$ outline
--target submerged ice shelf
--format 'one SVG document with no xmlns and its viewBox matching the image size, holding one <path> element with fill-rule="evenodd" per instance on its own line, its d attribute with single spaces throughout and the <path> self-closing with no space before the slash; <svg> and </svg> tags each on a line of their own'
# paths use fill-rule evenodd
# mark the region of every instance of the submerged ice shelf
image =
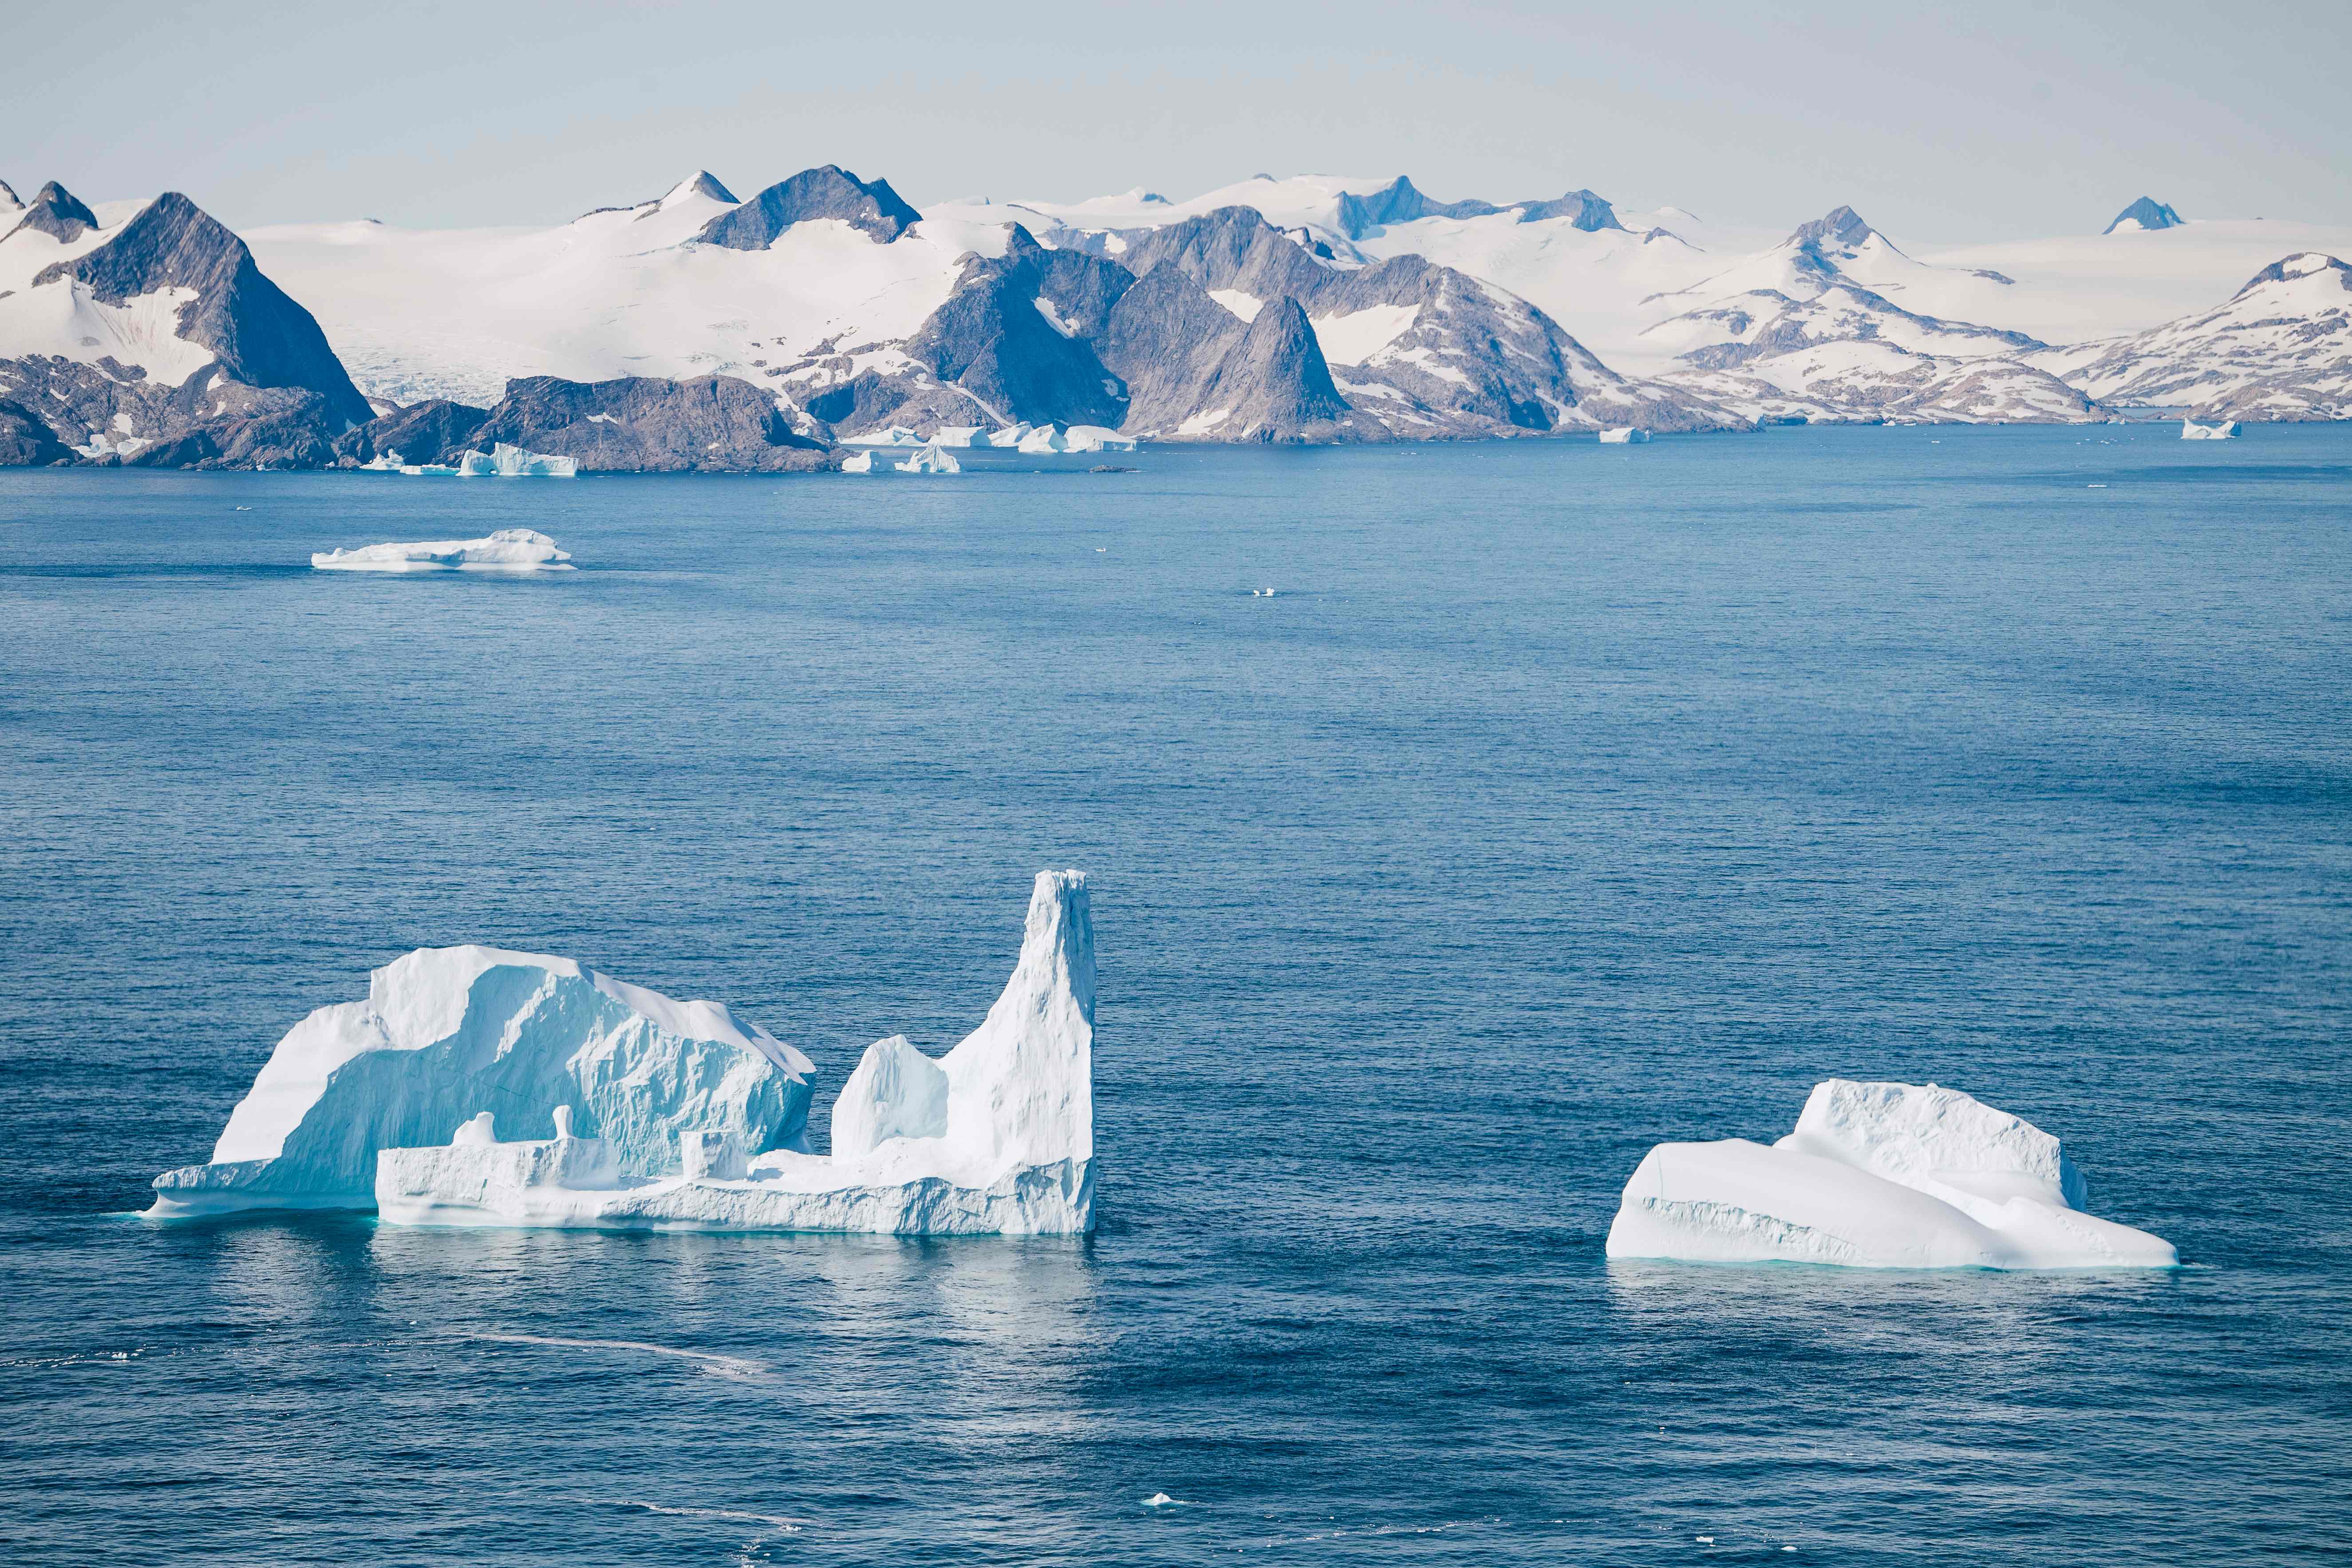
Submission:
<svg viewBox="0 0 2352 1568">
<path fill-rule="evenodd" d="M 1608 1257 L 1721 1262 L 1785 1261 L 1865 1268 L 2168 1268 L 2178 1264 L 2176 1248 L 2158 1237 L 2083 1213 L 2086 1185 L 2053 1135 L 1958 1091 L 1943 1088 L 1832 1079 L 1815 1086 L 1793 1132 L 1768 1147 L 1744 1139 L 1657 1144 L 1628 1181 L 1605 1245 Z"/>
<path fill-rule="evenodd" d="M 421 950 L 375 973 L 369 1001 L 320 1009 L 287 1037 L 231 1119 L 210 1163 L 159 1175 L 152 1217 L 176 1219 L 247 1209 L 373 1208 L 387 1224 L 851 1231 L 904 1234 L 1076 1234 L 1092 1228 L 1092 931 L 1084 876 L 1068 870 L 1038 875 L 1014 973 L 979 1028 L 937 1060 L 897 1035 L 870 1046 L 834 1107 L 830 1156 L 806 1152 L 812 1064 L 713 1002 L 679 1003 L 556 959 L 482 948 Z M 499 1128 L 552 1135 L 499 1142 Z"/>
</svg>

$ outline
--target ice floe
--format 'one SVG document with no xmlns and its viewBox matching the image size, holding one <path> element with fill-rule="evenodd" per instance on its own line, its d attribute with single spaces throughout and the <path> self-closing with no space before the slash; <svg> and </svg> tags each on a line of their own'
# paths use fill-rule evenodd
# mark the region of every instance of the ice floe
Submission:
<svg viewBox="0 0 2352 1568">
<path fill-rule="evenodd" d="M 496 531 L 485 538 L 473 540 L 378 544 L 311 554 L 311 566 L 320 570 L 405 573 L 461 570 L 509 572 L 572 571 L 571 553 L 560 548 L 555 540 L 533 530 L 519 528 Z"/>
<path fill-rule="evenodd" d="M 2086 1187 L 2055 1137 L 1957 1090 L 1937 1087 L 1832 1079 L 1815 1087 L 1792 1133 L 1768 1146 L 1742 1139 L 1658 1144 L 1646 1154 L 1626 1186 L 1605 1246 L 1608 1257 L 1720 1262 L 1784 1261 L 1867 1268 L 2166 1268 L 2178 1264 L 2176 1248 L 2158 1237 L 2083 1213 Z"/>
<path fill-rule="evenodd" d="M 1092 931 L 1085 877 L 1067 870 L 1036 878 L 1014 973 L 980 1026 L 938 1059 L 895 1035 L 870 1047 L 835 1103 L 830 1156 L 805 1152 L 810 1062 L 714 1003 L 677 1003 L 558 960 L 479 948 L 422 950 L 376 973 L 369 1001 L 319 1010 L 286 1037 L 223 1134 L 213 1163 L 158 1176 L 154 1217 L 176 1218 L 255 1208 L 374 1208 L 385 1224 L 849 1231 L 908 1234 L 1078 1234 L 1092 1228 Z M 499 1128 L 551 1135 L 499 1142 Z"/>
</svg>

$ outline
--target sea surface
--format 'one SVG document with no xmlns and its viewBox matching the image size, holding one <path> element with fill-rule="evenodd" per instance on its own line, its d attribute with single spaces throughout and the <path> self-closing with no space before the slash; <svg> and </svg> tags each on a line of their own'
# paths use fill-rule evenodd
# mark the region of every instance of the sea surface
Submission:
<svg viewBox="0 0 2352 1568">
<path fill-rule="evenodd" d="M 2255 427 L 2228 445 L 2127 427 L 1782 430 L 1755 436 L 1332 450 L 1144 449 L 1123 475 L 1001 458 L 961 478 L 415 480 L 395 476 L 0 471 L 0 1560 L 27 1564 L 2310 1563 L 2352 1549 L 2352 426 Z M 477 941 L 569 955 L 677 995 L 720 998 L 815 1057 L 829 1097 L 867 1041 L 901 1029 L 935 1053 L 976 1024 L 1008 973 L 1034 871 L 1087 869 L 1101 958 L 1096 1065 L 1100 1231 L 1084 1241 L 402 1230 L 348 1216 L 162 1227 L 135 1218 L 155 1172 L 201 1160 L 278 1036 L 409 947 Z M 2102 1214 L 2175 1240 L 2179 1271 L 2035 1275 L 1607 1264 L 1601 1244 L 1623 1180 L 1657 1140 L 1780 1134 L 1829 1075 L 1952 1084 L 2060 1134 Z M 553 533 L 583 569 L 541 581 L 314 574 L 311 550 L 504 527 Z"/>
</svg>

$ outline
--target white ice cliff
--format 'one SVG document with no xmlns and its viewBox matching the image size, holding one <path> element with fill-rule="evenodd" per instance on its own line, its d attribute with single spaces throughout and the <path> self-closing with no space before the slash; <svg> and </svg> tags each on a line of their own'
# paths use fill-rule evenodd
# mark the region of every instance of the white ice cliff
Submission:
<svg viewBox="0 0 2352 1568">
<path fill-rule="evenodd" d="M 376 1204 L 378 1151 L 427 1144 L 484 1145 L 490 1118 L 513 1131 L 562 1131 L 575 1125 L 593 1138 L 617 1172 L 652 1177 L 679 1170 L 678 1134 L 690 1130 L 721 1130 L 751 1152 L 803 1147 L 814 1068 L 806 1058 L 712 1001 L 681 1001 L 615 980 L 565 959 L 467 946 L 415 951 L 372 973 L 368 999 L 319 1008 L 287 1034 L 232 1114 L 207 1163 L 157 1176 L 152 1216 L 176 1219 L 248 1209 L 369 1209 Z"/>
<path fill-rule="evenodd" d="M 870 1046 L 835 1105 L 831 1156 L 805 1153 L 809 1061 L 713 1003 L 677 1003 L 559 961 L 477 948 L 419 951 L 376 973 L 370 1001 L 321 1009 L 286 1037 L 225 1131 L 212 1163 L 159 1176 L 154 1217 L 179 1218 L 245 1208 L 372 1207 L 393 1224 L 883 1232 L 899 1234 L 1078 1234 L 1092 1228 L 1092 929 L 1084 876 L 1070 870 L 1038 875 L 1015 971 L 982 1026 L 937 1060 L 896 1036 Z"/>
<path fill-rule="evenodd" d="M 1628 1183 L 1606 1242 L 1608 1257 L 1719 1262 L 1781 1261 L 1867 1268 L 2168 1268 L 2178 1264 L 2176 1248 L 2156 1236 L 2084 1214 L 2085 1184 L 2052 1134 L 1948 1088 L 1832 1079 L 1815 1086 L 1793 1132 L 1769 1147 L 1742 1139 L 1659 1144 L 1648 1152 Z"/>
<path fill-rule="evenodd" d="M 516 572 L 572 570 L 571 556 L 553 539 L 531 529 L 499 529 L 483 539 L 406 543 L 385 543 L 311 554 L 311 566 L 320 570 L 405 573 L 459 570 Z"/>
<path fill-rule="evenodd" d="M 454 469 L 457 477 L 578 477 L 578 463 L 576 458 L 536 453 L 499 441 L 488 455 L 473 449 L 463 453 Z"/>
</svg>

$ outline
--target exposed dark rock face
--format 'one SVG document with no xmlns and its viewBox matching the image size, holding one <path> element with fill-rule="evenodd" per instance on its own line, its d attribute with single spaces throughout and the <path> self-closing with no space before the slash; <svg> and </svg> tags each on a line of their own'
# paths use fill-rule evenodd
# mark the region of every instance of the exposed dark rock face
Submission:
<svg viewBox="0 0 2352 1568">
<path fill-rule="evenodd" d="M 1098 352 L 1106 367 L 1127 384 L 1129 399 L 1128 419 L 1139 429 L 1172 430 L 1204 406 L 1203 394 L 1217 382 L 1223 365 L 1246 335 L 1246 325 L 1214 300 L 1180 267 L 1166 260 L 1150 269 L 1124 294 L 1108 318 Z"/>
<path fill-rule="evenodd" d="M 392 411 L 338 437 L 333 445 L 337 459 L 362 465 L 395 453 L 404 463 L 446 464 L 466 450 L 478 447 L 478 435 L 489 417 L 489 411 L 448 400 L 433 400 Z"/>
<path fill-rule="evenodd" d="M 831 461 L 824 445 L 794 433 L 770 394 L 739 378 L 714 375 L 686 381 L 629 377 L 585 384 L 547 376 L 510 380 L 504 396 L 475 431 L 473 445 L 486 451 L 495 442 L 507 442 L 539 453 L 576 458 L 583 472 L 780 472 L 824 468 Z"/>
<path fill-rule="evenodd" d="M 55 181 L 47 182 L 41 188 L 10 233 L 22 229 L 47 234 L 61 243 L 70 243 L 100 224 L 92 212 Z"/>
<path fill-rule="evenodd" d="M 2181 226 L 2184 221 L 2176 210 L 2144 195 L 2121 211 L 2102 234 L 2110 234 L 2127 222 L 2136 222 L 2141 229 L 2158 230 Z"/>
<path fill-rule="evenodd" d="M 320 393 L 299 388 L 256 388 L 227 383 L 217 390 L 227 411 L 185 431 L 120 458 L 125 465 L 142 467 L 216 468 L 315 468 L 330 465 L 334 454 L 325 432 L 338 422 Z"/>
<path fill-rule="evenodd" d="M 712 220 L 698 237 L 704 242 L 740 250 L 764 250 L 793 223 L 828 217 L 847 221 L 879 243 L 889 243 L 919 219 L 921 215 L 899 198 L 885 180 L 865 182 L 831 164 L 803 172 L 765 190 L 739 207 Z"/>
<path fill-rule="evenodd" d="M 0 180 L 0 216 L 22 212 L 25 204 L 15 190 L 5 180 Z"/>
<path fill-rule="evenodd" d="M 1606 228 L 1622 228 L 1611 204 L 1589 190 L 1571 191 L 1558 199 L 1499 205 L 1474 198 L 1447 204 L 1433 202 L 1401 176 L 1388 186 L 1368 195 L 1342 195 L 1338 206 L 1338 224 L 1349 239 L 1361 239 L 1374 228 L 1410 223 L 1427 217 L 1469 218 L 1517 210 L 1520 223 L 1570 217 L 1574 227 L 1590 232 Z"/>
<path fill-rule="evenodd" d="M 1126 391 L 1103 365 L 1092 345 L 1132 278 L 1123 268 L 1081 253 L 1045 251 L 1016 226 L 1005 257 L 993 259 L 971 257 L 950 298 L 903 346 L 907 356 L 940 381 L 954 383 L 1005 420 L 1119 425 L 1126 415 Z"/>
<path fill-rule="evenodd" d="M 1387 433 L 1369 422 L 1359 421 L 1335 384 L 1306 312 L 1294 299 L 1270 300 L 1247 326 L 1241 342 L 1229 353 L 1202 391 L 1202 403 L 1210 410 L 1232 410 L 1208 432 L 1221 439 L 1293 443 L 1380 438 Z"/>
<path fill-rule="evenodd" d="M 1610 203 L 1587 188 L 1570 192 L 1554 200 L 1524 204 L 1520 205 L 1520 222 L 1534 222 L 1566 217 L 1571 220 L 1570 227 L 1587 232 L 1623 228 Z"/>
<path fill-rule="evenodd" d="M 36 467 L 72 461 L 77 454 L 58 441 L 47 425 L 20 404 L 0 400 L 0 467 Z"/>
<path fill-rule="evenodd" d="M 1217 302 L 1178 265 L 1162 261 L 1127 292 L 1113 311 L 1102 344 L 1106 365 L 1128 382 L 1130 400 L 1127 428 L 1173 434 L 1196 416 L 1223 416 L 1196 432 L 1221 440 L 1247 439 L 1268 442 L 1381 439 L 1387 434 L 1376 423 L 1356 416 L 1338 389 L 1303 310 L 1287 298 L 1270 302 L 1246 325 Z"/>
<path fill-rule="evenodd" d="M 197 294 L 180 311 L 179 336 L 213 352 L 226 377 L 255 387 L 302 389 L 319 394 L 332 432 L 346 425 L 364 424 L 373 415 L 310 315 L 260 273 L 242 241 L 177 193 L 168 193 L 149 205 L 106 242 L 81 258 L 46 268 L 32 279 L 36 288 L 66 279 L 86 285 L 101 302 L 119 305 L 134 297 L 170 288 L 190 289 Z"/>
<path fill-rule="evenodd" d="M 1118 259 L 1132 273 L 1140 277 L 1164 262 L 1172 263 L 1209 289 L 1235 289 L 1263 300 L 1281 296 L 1311 300 L 1339 273 L 1271 227 L 1255 208 L 1230 205 L 1175 225 L 1130 237 L 1130 247 Z"/>
<path fill-rule="evenodd" d="M 1792 232 L 1787 243 L 1802 247 L 1817 247 L 1824 244 L 1850 247 L 1859 246 L 1875 231 L 1849 206 L 1842 205 L 1822 218 L 1804 224 Z"/>
</svg>

